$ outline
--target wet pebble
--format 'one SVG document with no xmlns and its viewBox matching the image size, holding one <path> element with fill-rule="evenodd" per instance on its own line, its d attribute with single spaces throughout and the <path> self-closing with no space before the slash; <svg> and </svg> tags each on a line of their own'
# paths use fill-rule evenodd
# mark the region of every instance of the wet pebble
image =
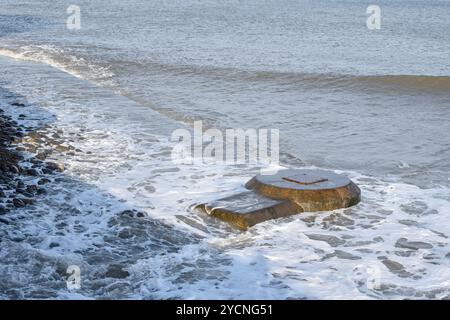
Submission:
<svg viewBox="0 0 450 320">
<path fill-rule="evenodd" d="M 34 195 L 30 193 L 25 190 L 21 189 L 17 189 L 16 192 L 28 198 L 32 198 L 33 196 Z"/>
<path fill-rule="evenodd" d="M 382 262 L 391 272 L 401 277 L 406 277 L 410 275 L 407 271 L 406 273 L 404 266 L 400 263 L 393 260 L 387 259 L 383 259 Z"/>
<path fill-rule="evenodd" d="M 42 168 L 42 172 L 45 174 L 52 174 L 53 172 L 54 171 L 48 168 Z"/>
<path fill-rule="evenodd" d="M 408 241 L 408 239 L 404 238 L 399 238 L 394 246 L 398 248 L 402 248 L 414 250 L 425 249 L 430 249 L 434 247 L 430 244 L 425 242 L 417 241 Z"/>
<path fill-rule="evenodd" d="M 46 168 L 52 171 L 64 172 L 65 168 L 64 164 L 51 162 L 46 162 Z"/>
<path fill-rule="evenodd" d="M 133 236 L 129 229 L 124 229 L 120 231 L 118 235 L 120 238 L 125 239 L 131 238 Z"/>
<path fill-rule="evenodd" d="M 25 206 L 26 205 L 25 202 L 24 202 L 20 199 L 17 198 L 13 199 L 13 204 L 16 208 L 20 208 Z"/>
<path fill-rule="evenodd" d="M 40 152 L 40 153 L 37 154 L 36 157 L 38 160 L 42 160 L 42 161 L 46 159 L 47 157 L 45 153 Z"/>
<path fill-rule="evenodd" d="M 26 187 L 26 191 L 32 194 L 36 193 L 38 189 L 39 188 L 35 185 L 30 185 Z"/>
<path fill-rule="evenodd" d="M 39 174 L 36 169 L 28 169 L 27 171 L 27 175 L 34 177 L 38 176 Z"/>
<path fill-rule="evenodd" d="M 354 260 L 358 260 L 362 258 L 360 257 L 347 252 L 339 250 L 335 250 L 334 254 L 339 258 L 341 259 Z"/>
<path fill-rule="evenodd" d="M 51 242 L 49 245 L 50 250 L 51 249 L 57 247 L 61 246 L 60 245 L 60 244 L 55 242 Z"/>
<path fill-rule="evenodd" d="M 128 271 L 124 270 L 123 269 L 120 265 L 114 264 L 110 264 L 112 265 L 109 265 L 107 270 L 105 274 L 105 277 L 122 279 L 127 277 L 130 275 Z"/>
<path fill-rule="evenodd" d="M 12 165 L 11 164 L 10 169 L 13 173 L 18 174 L 20 172 L 18 168 L 16 167 L 18 166 Z"/>
<path fill-rule="evenodd" d="M 30 198 L 24 198 L 20 200 L 24 201 L 22 202 L 25 203 L 26 205 L 30 205 L 35 203 L 35 200 Z"/>
<path fill-rule="evenodd" d="M 330 246 L 335 247 L 336 247 L 345 243 L 345 241 L 337 237 L 329 235 L 317 234 L 306 234 L 306 236 L 312 240 L 321 241 L 327 242 Z"/>
<path fill-rule="evenodd" d="M 37 183 L 39 185 L 44 185 L 51 182 L 50 180 L 46 178 L 44 178 L 40 179 Z"/>
<path fill-rule="evenodd" d="M 22 103 L 18 102 L 14 102 L 10 104 L 13 106 L 20 107 L 26 107 L 26 105 Z"/>
<path fill-rule="evenodd" d="M 120 215 L 123 215 L 131 217 L 136 217 L 140 218 L 145 217 L 145 213 L 135 210 L 125 210 L 121 212 Z"/>
</svg>

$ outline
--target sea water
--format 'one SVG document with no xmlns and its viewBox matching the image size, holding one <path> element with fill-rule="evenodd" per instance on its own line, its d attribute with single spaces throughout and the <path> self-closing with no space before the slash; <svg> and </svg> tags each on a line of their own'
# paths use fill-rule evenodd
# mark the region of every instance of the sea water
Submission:
<svg viewBox="0 0 450 320">
<path fill-rule="evenodd" d="M 0 298 L 215 298 L 228 299 L 448 298 L 450 294 L 450 138 L 450 1 L 377 1 L 381 9 L 381 29 L 369 30 L 366 25 L 368 1 L 142 1 L 76 2 L 80 9 L 80 30 L 67 29 L 69 2 L 3 0 L 0 6 L 0 107 L 16 119 L 19 113 L 9 102 L 20 100 L 31 107 L 19 111 L 26 114 L 27 125 L 63 131 L 62 136 L 84 153 L 59 159 L 67 168 L 35 205 L 15 210 L 9 225 L 0 225 Z M 210 128 L 271 128 L 280 130 L 280 167 L 324 168 L 348 175 L 362 190 L 362 202 L 355 207 L 323 213 L 308 213 L 259 224 L 246 232 L 239 232 L 222 223 L 191 210 L 191 205 L 242 191 L 244 183 L 261 169 L 253 165 L 184 165 L 171 162 L 171 133 L 178 128 L 190 128 L 195 120 L 201 120 Z M 81 272 L 81 288 L 69 291 L 65 283 L 67 265 L 78 265 Z M 111 264 L 121 265 L 130 275 L 124 278 L 111 278 L 104 274 Z M 402 238 L 427 245 L 414 249 L 402 247 Z M 129 208 L 145 213 L 143 218 L 119 215 Z"/>
</svg>

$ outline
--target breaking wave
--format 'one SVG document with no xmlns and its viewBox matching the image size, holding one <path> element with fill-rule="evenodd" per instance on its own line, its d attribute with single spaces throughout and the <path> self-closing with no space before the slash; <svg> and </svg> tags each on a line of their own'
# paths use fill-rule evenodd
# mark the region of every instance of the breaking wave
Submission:
<svg viewBox="0 0 450 320">
<path fill-rule="evenodd" d="M 66 52 L 65 50 L 48 45 L 41 45 L 39 46 L 25 46 L 18 48 L 10 48 L 0 47 L 0 55 L 19 60 L 30 61 L 47 64 L 57 69 L 82 79 L 93 81 L 102 81 L 109 80 L 115 75 L 106 68 L 89 62 L 84 58 L 76 56 Z"/>
</svg>

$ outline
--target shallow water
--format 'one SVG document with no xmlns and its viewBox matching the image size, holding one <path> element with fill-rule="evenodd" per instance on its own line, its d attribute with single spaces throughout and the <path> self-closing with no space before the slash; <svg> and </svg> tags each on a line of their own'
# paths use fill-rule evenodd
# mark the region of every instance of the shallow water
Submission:
<svg viewBox="0 0 450 320">
<path fill-rule="evenodd" d="M 450 291 L 450 253 L 448 220 L 450 212 L 450 144 L 446 133 L 450 131 L 449 28 L 450 1 L 412 2 L 382 0 L 383 26 L 377 33 L 365 29 L 365 1 L 324 1 L 231 2 L 163 1 L 133 1 L 133 6 L 112 0 L 107 6 L 81 1 L 82 27 L 78 32 L 65 29 L 66 6 L 48 1 L 25 3 L 7 0 L 0 8 L 1 106 L 14 116 L 19 113 L 6 102 L 18 99 L 32 106 L 21 111 L 31 126 L 47 125 L 44 134 L 62 130 L 61 136 L 83 152 L 54 160 L 65 162 L 68 170 L 49 186 L 49 193 L 34 206 L 13 211 L 9 226 L 1 225 L 0 296 L 4 298 L 272 298 L 448 298 Z M 306 214 L 264 223 L 242 233 L 189 209 L 192 204 L 240 191 L 259 167 L 214 165 L 192 166 L 172 163 L 170 133 L 199 119 L 219 128 L 280 128 L 283 167 L 320 167 L 346 173 L 361 187 L 363 198 L 359 206 L 329 213 Z M 73 263 L 82 267 L 82 289 L 70 292 L 65 285 L 65 269 Z M 106 276 L 109 265 L 120 264 L 130 275 L 122 280 Z M 147 214 L 143 217 L 119 215 L 124 209 L 136 209 Z M 402 237 L 413 243 L 405 246 Z"/>
</svg>

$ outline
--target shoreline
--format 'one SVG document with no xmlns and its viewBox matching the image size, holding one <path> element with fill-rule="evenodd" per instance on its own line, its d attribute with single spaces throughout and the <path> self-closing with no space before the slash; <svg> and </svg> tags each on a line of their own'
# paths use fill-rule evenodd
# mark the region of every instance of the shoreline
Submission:
<svg viewBox="0 0 450 320">
<path fill-rule="evenodd" d="M 8 224 L 8 220 L 4 219 L 11 210 L 33 204 L 38 200 L 40 195 L 46 194 L 45 185 L 52 182 L 52 176 L 56 172 L 60 172 L 64 171 L 64 166 L 50 161 L 46 161 L 46 152 L 38 152 L 43 142 L 39 137 L 38 129 L 29 128 L 19 122 L 27 117 L 27 116 L 19 111 L 18 121 L 15 121 L 11 116 L 7 115 L 4 109 L 0 107 L 0 218 L 0 222 Z M 19 102 L 7 102 L 12 107 L 18 109 L 27 107 L 27 105 Z"/>
</svg>

